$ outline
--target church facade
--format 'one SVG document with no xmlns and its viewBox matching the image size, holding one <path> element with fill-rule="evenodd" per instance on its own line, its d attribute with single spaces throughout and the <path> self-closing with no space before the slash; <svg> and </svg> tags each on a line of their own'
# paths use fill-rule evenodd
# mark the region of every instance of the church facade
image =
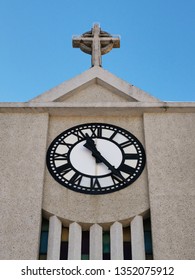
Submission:
<svg viewBox="0 0 195 280">
<path fill-rule="evenodd" d="M 92 66 L 89 70 L 25 103 L 0 103 L 0 121 L 1 157 L 0 206 L 1 223 L 0 230 L 0 259 L 65 259 L 69 260 L 90 259 L 97 260 L 106 259 L 117 260 L 156 259 L 195 259 L 195 133 L 195 102 L 163 102 L 119 78 L 102 68 L 101 56 L 120 44 L 119 39 L 113 37 L 95 25 L 91 32 L 84 33 L 81 37 L 73 39 L 73 45 L 92 55 Z"/>
</svg>

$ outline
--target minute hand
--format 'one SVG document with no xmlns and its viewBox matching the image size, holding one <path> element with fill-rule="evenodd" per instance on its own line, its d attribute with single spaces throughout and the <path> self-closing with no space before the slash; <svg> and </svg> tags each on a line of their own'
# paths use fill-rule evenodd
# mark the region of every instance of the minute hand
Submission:
<svg viewBox="0 0 195 280">
<path fill-rule="evenodd" d="M 100 154 L 98 150 L 97 151 L 96 146 L 94 141 L 87 133 L 86 136 L 86 143 L 84 144 L 84 148 L 85 147 L 91 151 L 92 151 L 92 156 L 95 157 L 96 161 L 96 163 L 100 163 L 102 162 L 97 156 L 97 154 Z"/>
<path fill-rule="evenodd" d="M 84 146 L 91 151 L 93 156 L 100 162 L 103 162 L 108 168 L 109 169 L 113 172 L 112 173 L 122 179 L 123 179 L 123 177 L 119 171 L 105 159 L 97 149 L 95 146 L 96 145 L 91 144 L 91 143 L 88 138 L 87 136 L 86 144 Z"/>
</svg>

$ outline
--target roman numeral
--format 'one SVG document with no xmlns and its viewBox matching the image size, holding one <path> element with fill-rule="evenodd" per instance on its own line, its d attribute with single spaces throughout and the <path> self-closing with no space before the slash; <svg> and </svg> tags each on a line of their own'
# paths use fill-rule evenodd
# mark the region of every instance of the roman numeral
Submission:
<svg viewBox="0 0 195 280">
<path fill-rule="evenodd" d="M 97 137 L 102 137 L 102 128 L 101 127 L 97 127 Z"/>
<path fill-rule="evenodd" d="M 85 134 L 80 130 L 76 131 L 75 131 L 71 134 L 74 134 L 78 139 L 78 141 L 81 140 L 85 139 Z"/>
<path fill-rule="evenodd" d="M 72 177 L 70 180 L 71 183 L 73 184 L 80 185 L 81 181 L 83 176 L 79 173 L 76 172 Z"/>
<path fill-rule="evenodd" d="M 118 169 L 119 169 L 120 172 L 124 172 L 128 174 L 133 174 L 135 172 L 135 168 L 132 167 L 123 163 L 123 164 L 120 165 Z"/>
<path fill-rule="evenodd" d="M 70 149 L 73 145 L 74 144 L 68 143 L 67 143 L 63 140 L 59 143 L 62 145 L 64 145 Z"/>
<path fill-rule="evenodd" d="M 139 155 L 137 154 L 125 154 L 124 156 L 126 160 L 137 159 L 138 160 L 139 159 Z"/>
<path fill-rule="evenodd" d="M 102 128 L 100 127 L 92 127 L 90 128 L 92 132 L 91 137 L 102 137 Z"/>
<path fill-rule="evenodd" d="M 117 135 L 118 131 L 116 131 L 118 130 L 114 131 L 112 135 L 111 135 L 109 139 L 111 139 L 111 140 Z"/>
<path fill-rule="evenodd" d="M 67 153 L 63 154 L 55 153 L 54 156 L 54 160 L 67 160 Z"/>
<path fill-rule="evenodd" d="M 67 164 L 64 164 L 56 168 L 56 170 L 59 174 L 64 175 L 70 171 L 71 171 L 71 167 L 70 163 L 65 163 Z"/>
<path fill-rule="evenodd" d="M 121 183 L 122 179 L 113 174 L 111 174 L 111 178 L 112 178 L 114 184 L 116 184 Z M 122 175 L 121 174 L 121 176 L 122 176 Z"/>
<path fill-rule="evenodd" d="M 101 189 L 101 186 L 99 180 L 96 178 L 91 178 L 91 180 L 90 185 L 91 189 Z"/>
<path fill-rule="evenodd" d="M 123 148 L 125 148 L 131 145 L 132 145 L 132 144 L 131 140 L 128 140 L 122 143 L 120 143 L 120 146 Z"/>
</svg>

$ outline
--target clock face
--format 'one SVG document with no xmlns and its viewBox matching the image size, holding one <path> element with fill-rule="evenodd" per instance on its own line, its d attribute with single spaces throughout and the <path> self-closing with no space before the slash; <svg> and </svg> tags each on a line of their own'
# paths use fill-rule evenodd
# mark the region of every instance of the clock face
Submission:
<svg viewBox="0 0 195 280">
<path fill-rule="evenodd" d="M 89 194 L 101 194 L 110 193 L 125 188 L 134 182 L 141 174 L 145 165 L 145 154 L 143 146 L 136 137 L 126 130 L 111 124 L 99 123 L 88 123 L 73 127 L 63 132 L 53 140 L 48 149 L 47 156 L 47 166 L 50 173 L 56 181 L 65 187 L 74 191 Z"/>
</svg>

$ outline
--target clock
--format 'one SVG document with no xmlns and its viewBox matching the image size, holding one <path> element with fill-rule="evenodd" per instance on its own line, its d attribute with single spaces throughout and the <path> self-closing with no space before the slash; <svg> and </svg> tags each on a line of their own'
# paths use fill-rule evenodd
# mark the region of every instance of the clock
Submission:
<svg viewBox="0 0 195 280">
<path fill-rule="evenodd" d="M 143 147 L 139 140 L 132 134 L 128 131 L 120 127 L 111 124 L 101 123 L 87 123 L 75 126 L 64 131 L 53 140 L 48 149 L 47 154 L 47 166 L 50 173 L 55 180 L 63 186 L 74 191 L 87 194 L 105 194 L 117 191 L 129 186 L 131 184 L 141 175 L 145 165 L 145 152 Z"/>
</svg>

